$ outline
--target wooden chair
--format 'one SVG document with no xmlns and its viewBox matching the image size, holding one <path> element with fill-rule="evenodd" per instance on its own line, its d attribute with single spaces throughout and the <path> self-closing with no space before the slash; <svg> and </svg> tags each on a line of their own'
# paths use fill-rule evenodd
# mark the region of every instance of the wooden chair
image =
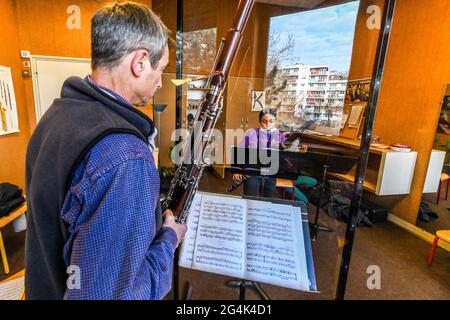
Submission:
<svg viewBox="0 0 450 320">
<path fill-rule="evenodd" d="M 5 272 L 5 274 L 9 274 L 10 271 L 9 266 L 7 259 L 6 252 L 1 231 L 1 229 L 16 219 L 20 216 L 26 213 L 27 209 L 26 203 L 23 203 L 20 207 L 16 209 L 7 216 L 0 218 L 0 251 L 2 259 Z"/>
<path fill-rule="evenodd" d="M 283 188 L 283 198 L 285 197 L 286 189 L 287 188 L 291 188 L 291 198 L 293 202 L 295 200 L 294 189 L 294 183 L 292 180 L 284 179 L 278 179 L 277 177 L 276 182 L 276 188 Z"/>
<path fill-rule="evenodd" d="M 438 241 L 441 240 L 445 241 L 450 243 L 450 230 L 439 230 L 438 232 L 437 230 L 433 243 L 432 248 L 429 254 L 428 261 L 428 265 L 432 266 L 432 262 L 438 243 Z"/>
</svg>

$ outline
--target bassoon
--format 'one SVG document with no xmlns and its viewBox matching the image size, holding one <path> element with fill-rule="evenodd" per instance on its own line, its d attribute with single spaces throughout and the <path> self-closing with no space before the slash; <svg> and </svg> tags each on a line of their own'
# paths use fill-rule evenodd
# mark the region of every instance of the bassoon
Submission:
<svg viewBox="0 0 450 320">
<path fill-rule="evenodd" d="M 233 24 L 226 37 L 223 41 L 217 55 L 208 85 L 208 89 L 201 102 L 195 120 L 196 125 L 192 128 L 185 144 L 185 151 L 189 149 L 189 152 L 184 152 L 182 162 L 179 166 L 171 183 L 166 199 L 163 203 L 162 210 L 170 209 L 176 217 L 178 223 L 185 223 L 189 212 L 190 207 L 205 167 L 208 165 L 203 157 L 206 148 L 211 138 L 211 134 L 220 115 L 222 107 L 221 101 L 227 82 L 228 76 L 242 41 L 244 29 L 248 21 L 254 4 L 254 0 L 240 0 L 237 9 Z M 198 130 L 200 134 L 196 134 Z"/>
</svg>

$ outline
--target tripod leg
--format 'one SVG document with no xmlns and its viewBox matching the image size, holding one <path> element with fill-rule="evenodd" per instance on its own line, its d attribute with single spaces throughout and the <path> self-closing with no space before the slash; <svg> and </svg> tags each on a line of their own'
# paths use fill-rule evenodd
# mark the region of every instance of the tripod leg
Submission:
<svg viewBox="0 0 450 320">
<path fill-rule="evenodd" d="M 267 293 L 263 288 L 258 282 L 251 282 L 251 286 L 258 294 L 262 300 L 271 300 L 270 296 Z"/>
<path fill-rule="evenodd" d="M 325 187 L 327 171 L 328 171 L 328 165 L 324 165 L 324 169 L 323 173 L 321 189 L 322 192 L 319 198 L 318 203 L 316 209 L 315 219 L 312 232 L 312 241 L 316 241 L 317 239 L 317 235 L 319 230 L 321 231 L 334 232 L 335 230 L 326 226 L 319 225 L 318 222 L 319 215 L 321 203 L 322 203 L 322 199 L 323 193 L 324 195 L 326 191 Z"/>
<path fill-rule="evenodd" d="M 226 286 L 232 288 L 239 288 L 239 300 L 245 300 L 246 290 L 246 288 L 247 284 L 245 280 L 230 280 L 225 283 Z"/>
<path fill-rule="evenodd" d="M 320 225 L 318 225 L 318 230 L 322 231 L 331 232 L 335 232 L 336 230 L 326 226 Z"/>
<path fill-rule="evenodd" d="M 179 249 L 178 247 L 175 251 L 174 261 L 173 270 L 173 300 L 177 301 L 178 299 L 179 301 L 179 264 L 178 266 L 179 260 Z"/>
<path fill-rule="evenodd" d="M 313 241 L 316 241 L 317 237 L 317 234 L 319 229 L 318 220 L 319 216 L 320 206 L 321 199 L 319 199 L 319 202 L 316 208 L 315 218 L 313 227 L 312 238 Z"/>
<path fill-rule="evenodd" d="M 318 231 L 334 232 L 337 231 L 327 226 L 321 225 L 318 222 L 319 212 L 320 208 L 318 206 L 316 210 L 314 225 L 313 223 L 312 230 L 312 240 L 315 241 L 317 240 Z"/>
<path fill-rule="evenodd" d="M 241 281 L 239 285 L 239 300 L 245 300 L 246 290 L 246 283 L 245 285 L 244 281 Z"/>
<path fill-rule="evenodd" d="M 237 280 L 230 280 L 225 283 L 226 286 L 232 288 L 239 288 L 239 300 L 245 300 L 246 294 L 246 289 L 247 287 L 252 289 L 259 295 L 262 300 L 271 300 L 270 296 L 267 293 L 261 286 L 259 283 L 253 281 Z"/>
<path fill-rule="evenodd" d="M 192 294 L 192 287 L 189 282 L 186 282 L 184 291 L 184 295 L 183 300 L 191 300 Z"/>
<path fill-rule="evenodd" d="M 239 288 L 242 281 L 240 280 L 230 280 L 225 283 L 226 286 L 232 288 Z"/>
</svg>

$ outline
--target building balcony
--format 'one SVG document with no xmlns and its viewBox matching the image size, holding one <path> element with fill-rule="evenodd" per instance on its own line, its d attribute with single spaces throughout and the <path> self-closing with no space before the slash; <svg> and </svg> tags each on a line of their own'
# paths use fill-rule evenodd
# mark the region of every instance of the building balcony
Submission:
<svg viewBox="0 0 450 320">
<path fill-rule="evenodd" d="M 326 91 L 326 86 L 309 86 L 308 89 L 310 91 Z"/>
<path fill-rule="evenodd" d="M 311 78 L 307 80 L 309 81 L 307 82 L 312 83 L 325 83 L 327 82 L 326 78 Z"/>
<path fill-rule="evenodd" d="M 327 69 L 311 69 L 310 72 L 311 75 L 327 75 L 328 71 Z"/>
</svg>

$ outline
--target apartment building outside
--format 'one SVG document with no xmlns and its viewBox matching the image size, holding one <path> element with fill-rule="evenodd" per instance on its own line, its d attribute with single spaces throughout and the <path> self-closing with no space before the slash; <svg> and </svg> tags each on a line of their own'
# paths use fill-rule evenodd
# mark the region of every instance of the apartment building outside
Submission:
<svg viewBox="0 0 450 320">
<path fill-rule="evenodd" d="M 280 69 L 278 76 L 281 80 L 286 80 L 286 87 L 283 91 L 280 97 L 281 101 L 279 112 L 285 115 L 281 118 L 286 118 L 287 114 L 291 114 L 290 117 L 300 118 L 307 114 L 312 114 L 323 123 L 327 122 L 329 126 L 338 126 L 341 120 L 346 88 L 349 75 L 332 71 L 329 65 L 308 66 L 300 64 Z"/>
</svg>

